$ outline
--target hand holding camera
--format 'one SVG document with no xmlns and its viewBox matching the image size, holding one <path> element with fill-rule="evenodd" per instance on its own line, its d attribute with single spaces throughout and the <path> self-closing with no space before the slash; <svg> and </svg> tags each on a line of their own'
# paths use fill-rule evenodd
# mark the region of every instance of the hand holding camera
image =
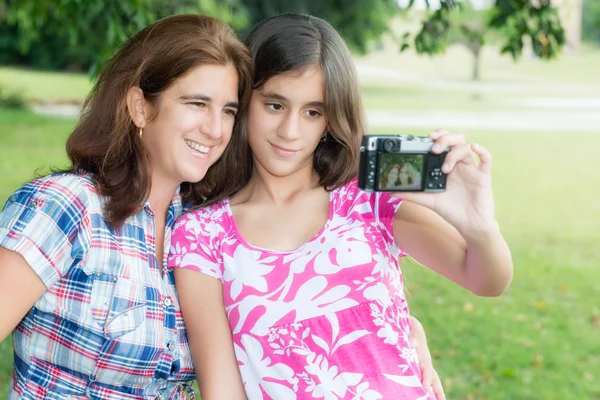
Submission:
<svg viewBox="0 0 600 400">
<path fill-rule="evenodd" d="M 465 237 L 470 236 L 475 237 L 480 233 L 498 229 L 495 217 L 491 178 L 491 154 L 480 145 L 467 144 L 462 135 L 452 134 L 444 130 L 437 130 L 430 133 L 428 137 L 365 135 L 361 149 L 361 159 L 359 175 L 359 187 L 368 191 L 391 191 L 393 195 L 429 208 L 436 212 L 461 232 Z"/>
</svg>

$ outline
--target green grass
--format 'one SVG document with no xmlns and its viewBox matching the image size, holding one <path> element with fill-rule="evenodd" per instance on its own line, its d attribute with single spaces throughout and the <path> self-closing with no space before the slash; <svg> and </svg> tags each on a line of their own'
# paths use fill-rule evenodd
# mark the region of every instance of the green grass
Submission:
<svg viewBox="0 0 600 400">
<path fill-rule="evenodd" d="M 0 67 L 0 85 L 5 86 L 8 91 L 20 91 L 28 100 L 83 100 L 91 89 L 92 85 L 88 75 L 79 73 L 60 73 L 39 71 L 5 67 Z"/>
</svg>

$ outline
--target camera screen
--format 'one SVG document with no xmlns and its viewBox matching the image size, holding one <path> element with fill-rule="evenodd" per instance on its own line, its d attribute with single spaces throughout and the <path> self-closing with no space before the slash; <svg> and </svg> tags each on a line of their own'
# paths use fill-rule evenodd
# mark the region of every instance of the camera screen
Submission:
<svg viewBox="0 0 600 400">
<path fill-rule="evenodd" d="M 379 152 L 379 167 L 378 190 L 390 191 L 397 190 L 422 190 L 422 175 L 424 160 L 424 154 L 388 153 Z"/>
</svg>

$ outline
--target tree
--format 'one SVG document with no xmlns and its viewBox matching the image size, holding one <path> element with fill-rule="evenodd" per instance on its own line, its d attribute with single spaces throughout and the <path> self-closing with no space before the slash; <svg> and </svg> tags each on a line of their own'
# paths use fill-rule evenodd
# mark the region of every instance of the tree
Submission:
<svg viewBox="0 0 600 400">
<path fill-rule="evenodd" d="M 449 43 L 459 43 L 465 46 L 473 56 L 472 75 L 472 80 L 479 80 L 480 76 L 480 59 L 482 49 L 487 42 L 491 39 L 492 31 L 488 23 L 489 17 L 489 10 L 485 10 L 475 9 L 469 0 L 459 12 L 452 13 L 449 20 L 451 28 L 449 34 Z"/>
<path fill-rule="evenodd" d="M 370 43 L 388 32 L 391 20 L 398 12 L 397 0 L 289 0 L 285 1 L 279 0 L 244 0 L 243 2 L 250 15 L 250 27 L 266 18 L 285 12 L 292 12 L 307 13 L 324 19 L 336 28 L 351 49 L 362 54 L 368 51 Z"/>
<path fill-rule="evenodd" d="M 238 0 L 8 0 L 4 13 L 9 25 L 17 28 L 19 49 L 24 54 L 43 37 L 44 33 L 51 32 L 51 35 L 46 35 L 45 40 L 61 41 L 69 47 L 83 47 L 95 51 L 90 73 L 94 76 L 104 61 L 108 59 L 125 40 L 138 31 L 162 17 L 178 13 L 194 12 L 217 17 L 230 24 L 235 28 L 239 28 L 248 23 L 247 16 L 243 7 L 239 6 Z"/>
<path fill-rule="evenodd" d="M 502 44 L 501 54 L 510 54 L 515 60 L 521 56 L 524 46 L 524 38 L 528 38 L 531 42 L 534 53 L 541 59 L 551 59 L 557 57 L 565 43 L 565 33 L 560 21 L 557 8 L 552 6 L 551 0 L 500 0 L 490 1 L 489 15 L 479 15 L 473 21 L 469 21 L 469 14 L 473 15 L 472 7 L 463 17 L 456 15 L 469 10 L 469 2 L 454 0 L 440 0 L 440 6 L 434 11 L 429 12 L 418 33 L 411 42 L 410 34 L 404 34 L 400 50 L 404 51 L 412 44 L 418 53 L 423 54 L 435 55 L 444 51 L 450 41 L 452 33 L 458 30 L 462 36 L 464 41 L 474 55 L 475 61 L 473 76 L 478 76 L 478 59 L 481 48 L 484 44 L 487 32 L 496 31 Z M 410 0 L 408 5 L 410 9 L 414 4 L 415 0 Z M 430 0 L 425 0 L 428 7 Z"/>
<path fill-rule="evenodd" d="M 583 20 L 582 23 L 582 39 L 594 42 L 600 44 L 600 1 L 596 0 L 583 0 L 582 9 Z"/>
</svg>

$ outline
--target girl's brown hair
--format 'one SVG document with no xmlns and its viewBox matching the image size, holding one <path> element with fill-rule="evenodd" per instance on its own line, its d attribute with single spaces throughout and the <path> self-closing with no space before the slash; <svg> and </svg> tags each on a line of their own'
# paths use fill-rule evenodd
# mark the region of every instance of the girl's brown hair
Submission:
<svg viewBox="0 0 600 400">
<path fill-rule="evenodd" d="M 239 79 L 239 101 L 241 108 L 238 115 L 243 115 L 250 98 L 252 87 L 253 63 L 249 52 L 228 25 L 212 17 L 190 14 L 172 16 L 159 20 L 131 37 L 108 62 L 84 104 L 81 119 L 67 141 L 67 153 L 72 165 L 67 172 L 74 172 L 82 169 L 94 175 L 98 191 L 106 196 L 105 217 L 112 225 L 118 226 L 142 206 L 150 191 L 151 180 L 146 153 L 138 136 L 138 129 L 131 120 L 126 103 L 126 93 L 132 87 L 139 87 L 143 92 L 145 99 L 156 106 L 161 94 L 192 69 L 202 65 L 232 65 L 236 68 Z M 218 162 L 208 171 L 202 182 L 182 184 L 181 192 L 184 201 L 198 202 L 209 193 L 219 189 L 220 178 L 223 174 L 224 162 Z"/>
<path fill-rule="evenodd" d="M 332 189 L 340 186 L 356 176 L 358 166 L 360 142 L 366 128 L 357 75 L 350 52 L 338 32 L 328 22 L 316 17 L 302 14 L 288 13 L 266 19 L 254 27 L 245 41 L 254 59 L 255 69 L 253 88 L 259 88 L 269 79 L 277 75 L 288 73 L 301 72 L 312 66 L 319 66 L 324 76 L 325 85 L 324 92 L 325 113 L 328 121 L 326 140 L 320 143 L 315 152 L 313 165 L 320 178 L 320 185 Z M 229 147 L 224 153 L 233 160 L 221 178 L 227 180 L 227 184 L 212 192 L 206 205 L 211 204 L 231 195 L 245 186 L 250 179 L 253 167 L 252 157 L 247 137 L 247 118 L 243 116 L 235 127 Z"/>
</svg>

